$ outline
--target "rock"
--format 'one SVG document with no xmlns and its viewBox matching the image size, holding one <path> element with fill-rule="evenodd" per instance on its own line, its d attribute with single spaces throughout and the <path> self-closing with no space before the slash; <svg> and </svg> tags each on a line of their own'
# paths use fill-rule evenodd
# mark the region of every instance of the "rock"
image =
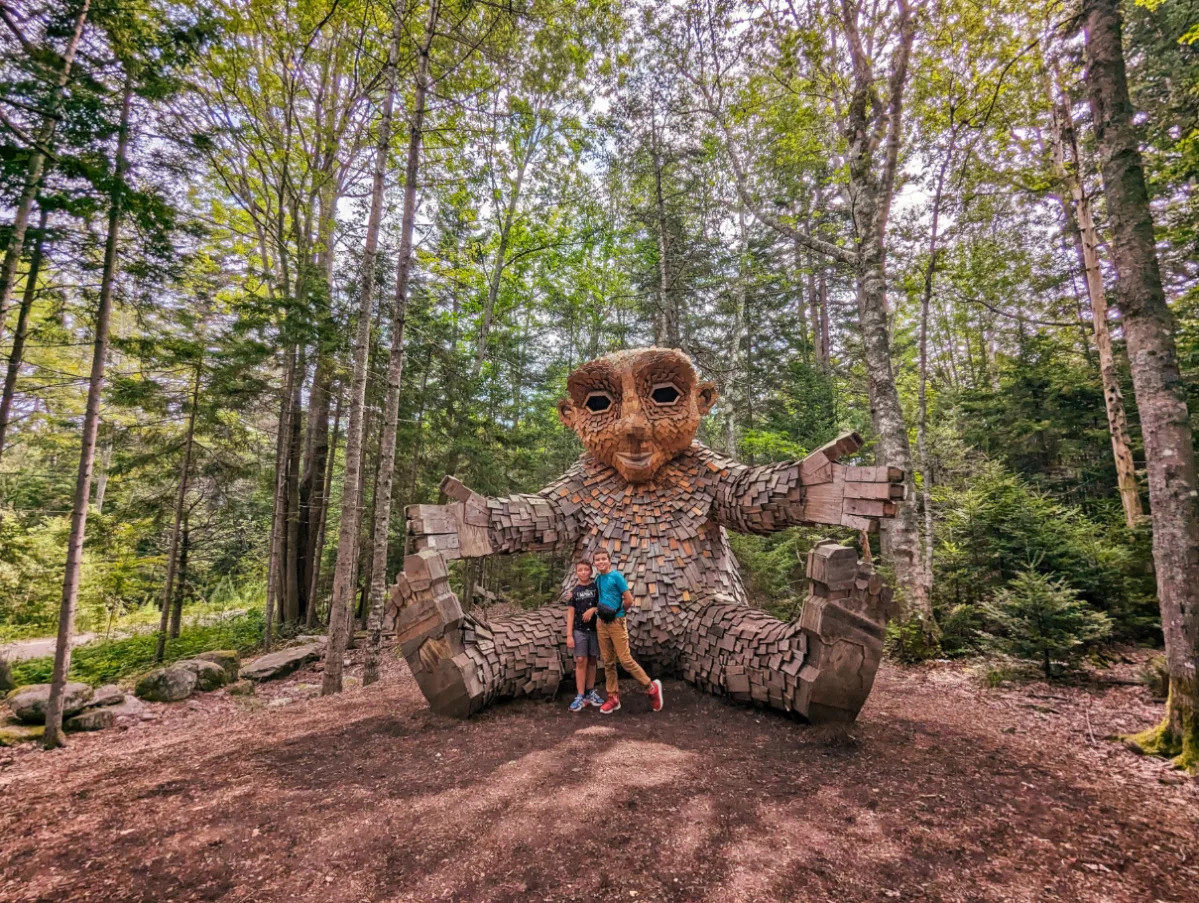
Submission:
<svg viewBox="0 0 1199 903">
<path fill-rule="evenodd" d="M 190 659 L 177 662 L 174 667 L 187 669 L 196 675 L 195 690 L 203 692 L 218 689 L 228 683 L 228 677 L 226 671 L 221 665 L 211 661 L 196 659 Z"/>
<path fill-rule="evenodd" d="M 228 685 L 227 692 L 233 696 L 251 696 L 255 694 L 255 685 L 251 680 L 242 679 Z"/>
<path fill-rule="evenodd" d="M 0 748 L 4 747 L 15 746 L 21 743 L 39 740 L 44 734 L 45 725 L 27 725 L 11 723 L 7 724 L 0 724 Z"/>
<path fill-rule="evenodd" d="M 13 713 L 22 722 L 33 724 L 44 722 L 50 693 L 50 684 L 37 684 L 21 687 L 8 693 L 6 702 Z M 63 717 L 67 718 L 81 711 L 92 697 L 93 693 L 92 688 L 86 684 L 75 682 L 67 682 L 63 698 Z"/>
<path fill-rule="evenodd" d="M 88 709 L 64 721 L 64 729 L 68 731 L 95 731 L 110 728 L 116 723 L 116 716 L 112 707 Z"/>
<path fill-rule="evenodd" d="M 269 701 L 267 705 L 268 709 L 276 709 L 290 705 L 298 701 L 295 697 L 289 696 L 280 696 Z"/>
<path fill-rule="evenodd" d="M 240 674 L 242 678 L 258 681 L 266 681 L 280 678 L 292 673 L 300 667 L 319 658 L 321 654 L 321 644 L 313 643 L 305 645 L 289 648 L 260 657 L 242 668 Z"/>
<path fill-rule="evenodd" d="M 194 656 L 195 660 L 212 662 L 220 666 L 225 672 L 227 676 L 227 682 L 231 683 L 237 680 L 240 663 L 239 654 L 234 650 L 214 650 Z"/>
<path fill-rule="evenodd" d="M 107 708 L 106 711 L 111 712 L 116 720 L 120 723 L 136 722 L 150 717 L 145 703 L 135 696 L 127 695 L 121 703 Z"/>
<path fill-rule="evenodd" d="M 135 689 L 136 695 L 142 699 L 154 702 L 173 702 L 186 699 L 196 687 L 197 677 L 196 673 L 186 668 L 174 666 L 168 668 L 161 668 L 150 672 L 140 679 Z"/>
<path fill-rule="evenodd" d="M 86 708 L 92 709 L 104 706 L 117 706 L 125 700 L 126 694 L 120 687 L 114 684 L 110 684 L 99 687 L 88 702 Z"/>
<path fill-rule="evenodd" d="M 307 683 L 299 683 L 283 690 L 283 693 L 297 699 L 310 699 L 319 696 L 321 689 L 319 685 Z"/>
</svg>

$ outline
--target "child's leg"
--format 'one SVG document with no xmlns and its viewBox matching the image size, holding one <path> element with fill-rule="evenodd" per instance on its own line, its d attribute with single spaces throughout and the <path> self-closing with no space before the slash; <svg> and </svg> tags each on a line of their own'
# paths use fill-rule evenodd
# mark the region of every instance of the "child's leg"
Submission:
<svg viewBox="0 0 1199 903">
<path fill-rule="evenodd" d="M 597 672 L 597 658 L 591 655 L 588 660 L 586 687 L 588 691 L 594 690 L 596 682 Z"/>
<path fill-rule="evenodd" d="M 630 649 L 628 629 L 625 618 L 618 618 L 608 625 L 610 640 L 614 647 L 615 656 L 628 673 L 644 688 L 649 688 L 652 682 L 644 670 L 633 657 Z"/>
<path fill-rule="evenodd" d="M 617 657 L 610 631 L 612 624 L 601 621 L 598 626 L 598 637 L 601 656 L 604 664 L 606 691 L 610 695 L 619 693 L 619 679 L 617 671 Z"/>
<path fill-rule="evenodd" d="M 588 675 L 591 674 L 591 686 L 594 682 L 594 660 L 586 657 L 575 657 L 575 673 L 576 687 L 578 695 L 584 695 L 588 687 Z"/>
</svg>

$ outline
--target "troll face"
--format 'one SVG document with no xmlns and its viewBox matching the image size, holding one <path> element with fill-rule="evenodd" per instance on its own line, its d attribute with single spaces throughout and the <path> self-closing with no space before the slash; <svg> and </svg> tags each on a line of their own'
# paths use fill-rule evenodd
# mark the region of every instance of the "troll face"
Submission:
<svg viewBox="0 0 1199 903">
<path fill-rule="evenodd" d="M 651 348 L 613 353 L 580 366 L 568 378 L 569 397 L 558 402 L 559 419 L 579 436 L 588 452 L 620 473 L 631 484 L 650 481 L 661 467 L 691 445 L 702 417 L 708 413 L 717 398 L 714 383 L 700 381 L 688 357 L 676 349 Z"/>
</svg>

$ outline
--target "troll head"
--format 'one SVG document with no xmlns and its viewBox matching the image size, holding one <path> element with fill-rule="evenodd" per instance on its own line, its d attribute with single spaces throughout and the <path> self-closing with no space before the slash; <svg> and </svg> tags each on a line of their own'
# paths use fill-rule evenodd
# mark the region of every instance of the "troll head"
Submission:
<svg viewBox="0 0 1199 903">
<path fill-rule="evenodd" d="M 676 349 L 647 348 L 617 352 L 579 366 L 568 378 L 569 396 L 558 403 L 559 419 L 579 436 L 588 452 L 613 468 L 631 483 L 647 482 L 668 462 L 691 445 L 702 417 L 709 412 L 717 397 L 714 383 L 700 381 L 688 357 Z"/>
</svg>

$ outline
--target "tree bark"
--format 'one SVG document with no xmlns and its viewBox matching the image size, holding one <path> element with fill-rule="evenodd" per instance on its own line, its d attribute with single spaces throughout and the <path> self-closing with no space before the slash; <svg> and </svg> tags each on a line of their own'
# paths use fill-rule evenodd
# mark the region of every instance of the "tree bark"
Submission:
<svg viewBox="0 0 1199 903">
<path fill-rule="evenodd" d="M 43 743 L 47 749 L 66 745 L 62 729 L 64 691 L 70 668 L 72 639 L 80 578 L 92 474 L 100 416 L 100 405 L 109 339 L 109 330 L 117 264 L 117 248 L 124 198 L 133 86 L 132 78 L 127 74 L 124 86 L 113 183 L 111 194 L 101 286 L 98 303 L 90 378 L 82 432 L 80 460 L 77 474 L 59 618 L 55 658 Z"/>
<path fill-rule="evenodd" d="M 340 399 L 338 399 L 326 465 L 315 542 L 312 554 L 312 561 L 309 587 L 307 597 L 306 626 L 310 628 L 315 627 L 318 622 L 317 615 L 317 604 L 325 543 L 330 498 L 342 412 Z"/>
<path fill-rule="evenodd" d="M 155 656 L 156 663 L 163 660 L 168 632 L 168 617 L 172 607 L 173 594 L 181 527 L 183 521 L 190 471 L 201 377 L 201 363 L 197 362 L 194 377 L 186 430 L 183 457 L 181 466 L 171 533 L 168 544 L 167 566 L 158 639 Z M 171 624 L 170 636 L 178 636 L 178 619 Z"/>
<path fill-rule="evenodd" d="M 0 266 L 0 336 L 2 338 L 19 261 L 22 255 L 29 215 L 41 184 L 45 163 L 45 149 L 52 141 L 57 123 L 57 110 L 71 71 L 90 8 L 90 0 L 83 0 L 72 35 L 63 56 L 63 63 L 42 124 L 38 132 L 27 166 L 23 189 L 18 203 L 3 262 Z"/>
<path fill-rule="evenodd" d="M 286 472 L 290 445 L 292 401 L 292 386 L 296 373 L 296 348 L 293 343 L 288 348 L 284 364 L 284 374 L 280 397 L 275 468 L 274 504 L 268 556 L 268 572 L 265 614 L 264 645 L 269 648 L 272 641 L 272 632 L 276 612 L 280 605 L 286 521 Z"/>
<path fill-rule="evenodd" d="M 414 113 L 411 120 L 406 165 L 401 238 L 397 267 L 391 349 L 376 489 L 372 563 L 369 594 L 368 626 L 370 641 L 363 674 L 363 687 L 378 680 L 383 609 L 386 592 L 386 579 L 398 417 L 405 349 L 404 334 L 409 291 L 415 222 L 417 185 L 428 85 L 429 55 L 438 20 L 439 10 L 438 0 L 432 1 L 415 79 Z M 519 176 L 510 211 L 514 209 L 519 183 Z M 484 346 L 485 336 L 480 336 L 480 351 Z M 497 262 L 497 273 L 503 262 L 502 256 Z"/>
<path fill-rule="evenodd" d="M 876 460 L 904 469 L 909 498 L 916 498 L 910 442 L 897 388 L 891 354 L 888 316 L 885 233 L 902 128 L 903 95 L 916 24 L 906 3 L 899 3 L 898 42 L 892 58 L 887 106 L 877 97 L 873 65 L 863 46 L 857 24 L 858 8 L 851 0 L 842 0 L 842 16 L 853 64 L 853 87 L 847 114 L 849 193 L 852 219 L 857 242 L 856 265 L 858 303 L 872 421 L 879 438 Z M 896 583 L 907 613 L 923 620 L 926 635 L 931 639 L 937 634 L 930 599 L 920 575 L 920 542 L 914 505 L 899 505 L 896 515 L 883 529 L 883 550 L 893 563 Z M 880 174 L 877 155 L 882 137 L 886 138 L 884 163 Z"/>
<path fill-rule="evenodd" d="M 339 536 L 328 628 L 328 648 L 322 682 L 322 694 L 340 692 L 347 631 L 347 613 L 351 608 L 361 512 L 361 480 L 366 388 L 379 233 L 384 201 L 384 186 L 388 151 L 390 144 L 399 46 L 404 30 L 403 18 L 397 9 L 388 56 L 385 96 L 380 118 L 372 187 L 371 205 L 359 279 L 358 319 L 346 441 L 346 457 L 340 517 Z"/>
<path fill-rule="evenodd" d="M 181 530 L 178 575 L 174 597 L 171 608 L 171 617 L 169 631 L 170 638 L 178 638 L 181 630 L 182 612 L 186 597 L 186 585 L 188 577 L 188 566 L 190 546 L 189 512 L 185 509 Z"/>
<path fill-rule="evenodd" d="M 291 399 L 290 430 L 290 440 L 286 473 L 286 520 L 283 593 L 283 620 L 291 626 L 299 622 L 301 574 L 299 473 L 301 461 L 302 442 L 301 415 L 302 391 L 307 369 L 305 352 L 301 350 L 299 362 L 296 369 L 298 378 L 294 380 Z"/>
<path fill-rule="evenodd" d="M 1129 430 L 1107 316 L 1108 308 L 1099 257 L 1099 236 L 1094 221 L 1090 199 L 1082 183 L 1079 154 L 1068 98 L 1054 98 L 1050 88 L 1050 100 L 1053 105 L 1053 156 L 1055 173 L 1067 192 L 1060 199 L 1068 230 L 1072 237 L 1090 304 L 1101 378 L 1119 492 L 1127 526 L 1133 530 L 1144 517 L 1130 443 Z"/>
<path fill-rule="evenodd" d="M 1199 765 L 1199 491 L 1191 425 L 1175 347 L 1175 320 L 1165 300 L 1155 245 L 1154 228 L 1125 73 L 1118 0 L 1084 0 L 1086 79 L 1098 146 L 1111 238 L 1111 255 L 1118 275 L 1116 299 L 1122 318 L 1145 445 L 1157 586 L 1171 683 L 1165 721 L 1156 729 L 1159 751 L 1176 753 L 1180 765 Z"/>
<path fill-rule="evenodd" d="M 44 205 L 40 210 L 36 241 L 31 257 L 8 363 L 0 404 L 0 459 L 2 459 L 16 385 L 22 363 L 30 313 L 37 294 L 37 286 L 42 261 L 48 212 Z"/>
</svg>

